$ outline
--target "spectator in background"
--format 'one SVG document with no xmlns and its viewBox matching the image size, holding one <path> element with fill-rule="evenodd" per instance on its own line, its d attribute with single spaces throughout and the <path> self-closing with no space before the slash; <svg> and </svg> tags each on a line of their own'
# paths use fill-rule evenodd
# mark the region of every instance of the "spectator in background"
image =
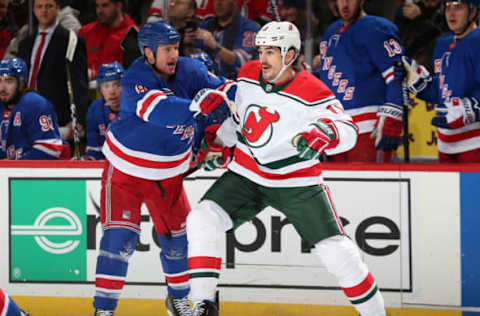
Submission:
<svg viewBox="0 0 480 316">
<path fill-rule="evenodd" d="M 408 1 L 398 8 L 394 21 L 398 28 L 401 42 L 405 49 L 405 55 L 416 60 L 427 68 L 433 74 L 433 69 L 432 60 L 434 47 L 439 37 L 448 30 L 442 13 L 441 4 L 442 0 L 422 0 L 417 3 L 410 2 Z"/>
<path fill-rule="evenodd" d="M 336 0 L 340 19 L 329 26 L 324 35 L 320 45 L 321 65 L 316 74 L 335 94 L 338 100 L 342 102 L 346 113 L 352 116 L 359 129 L 359 136 L 356 146 L 350 151 L 337 155 L 329 156 L 329 160 L 344 162 L 352 161 L 371 162 L 390 162 L 393 151 L 398 147 L 402 130 L 402 116 L 403 104 L 401 86 L 396 84 L 393 80 L 393 66 L 395 62 L 400 60 L 403 50 L 399 43 L 398 31 L 395 25 L 386 19 L 366 14 L 363 8 L 365 0 Z"/>
<path fill-rule="evenodd" d="M 194 49 L 192 44 L 194 33 L 197 29 L 201 22 L 196 16 L 197 7 L 195 0 L 170 0 L 168 9 L 167 14 L 167 22 L 175 28 L 180 34 L 181 38 L 179 48 L 179 56 L 186 56 L 190 54 Z M 187 37 L 187 43 L 191 43 L 189 45 L 185 45 L 185 37 Z"/>
<path fill-rule="evenodd" d="M 207 18 L 196 32 L 193 39 L 197 47 L 209 54 L 212 59 L 217 63 L 220 74 L 230 79 L 236 78 L 237 72 L 244 63 L 252 59 L 255 55 L 254 41 L 255 35 L 259 28 L 256 23 L 242 16 L 239 12 L 236 6 L 236 0 L 214 0 L 214 5 L 215 17 Z"/>
<path fill-rule="evenodd" d="M 70 108 L 71 103 L 67 85 L 66 54 L 70 36 L 74 36 L 78 39 L 75 48 L 73 59 L 68 65 L 71 76 L 74 99 L 73 101 L 76 106 L 80 133 L 85 125 L 85 118 L 88 106 L 87 62 L 85 44 L 85 40 L 57 23 L 57 19 L 60 9 L 58 0 L 34 0 L 33 12 L 38 21 L 38 26 L 32 35 L 26 37 L 19 45 L 19 56 L 26 61 L 29 72 L 28 88 L 36 90 L 53 104 L 57 115 L 62 139 L 71 141 L 73 137 L 72 115 Z"/>
<path fill-rule="evenodd" d="M 37 160 L 56 159 L 60 157 L 64 147 L 59 133 L 56 114 L 52 105 L 49 101 L 35 92 L 27 90 L 27 79 L 28 73 L 26 63 L 20 58 L 5 58 L 0 61 L 0 140 L 1 144 L 0 159 L 21 160 Z"/>
<path fill-rule="evenodd" d="M 272 8 L 269 0 L 237 0 L 237 7 L 242 15 L 250 19 L 256 21 L 260 26 L 270 21 L 275 20 L 275 14 L 280 14 L 277 5 L 277 0 L 273 0 L 276 8 Z M 214 4 L 214 0 L 197 0 L 197 16 L 202 19 L 209 18 L 215 16 Z M 276 9 L 276 13 L 274 12 Z"/>
<path fill-rule="evenodd" d="M 115 62 L 101 65 L 98 71 L 96 80 L 102 97 L 95 100 L 89 107 L 87 117 L 87 145 L 85 158 L 88 160 L 104 160 L 105 158 L 101 151 L 105 138 L 106 132 L 109 128 L 110 124 L 116 119 L 120 110 L 120 98 L 122 89 L 119 81 L 123 77 L 124 69 L 121 64 L 116 61 Z"/>
<path fill-rule="evenodd" d="M 62 1 L 58 1 L 60 6 L 60 10 L 58 14 L 58 23 L 67 29 L 72 30 L 76 32 L 82 27 L 78 19 L 79 11 L 67 5 Z M 18 57 L 18 49 L 19 44 L 28 34 L 28 24 L 24 24 L 17 33 L 15 37 L 11 40 L 5 53 L 5 57 Z M 38 21 L 34 20 L 35 27 L 38 25 Z"/>
<path fill-rule="evenodd" d="M 6 51 L 9 44 L 11 40 L 16 34 L 18 28 L 13 15 L 10 11 L 8 4 L 8 0 L 0 0 L 0 59 L 4 57 Z"/>
<path fill-rule="evenodd" d="M 97 20 L 82 27 L 79 31 L 79 35 L 85 38 L 87 46 L 88 68 L 88 80 L 95 80 L 98 69 L 101 64 L 118 61 L 123 65 L 123 52 L 121 47 L 121 43 L 124 39 L 128 31 L 132 28 L 138 29 L 134 21 L 130 18 L 128 14 L 124 14 L 124 0 L 96 0 L 96 8 Z"/>
</svg>

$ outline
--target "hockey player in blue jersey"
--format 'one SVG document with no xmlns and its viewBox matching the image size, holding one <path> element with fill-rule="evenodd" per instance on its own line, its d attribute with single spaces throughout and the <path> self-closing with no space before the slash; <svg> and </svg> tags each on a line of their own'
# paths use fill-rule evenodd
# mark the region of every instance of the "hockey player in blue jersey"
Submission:
<svg viewBox="0 0 480 316">
<path fill-rule="evenodd" d="M 403 50 L 399 43 L 398 31 L 396 26 L 386 19 L 366 14 L 363 8 L 364 0 L 336 0 L 338 11 L 341 18 L 327 28 L 320 45 L 320 53 L 321 61 L 320 66 L 315 73 L 335 94 L 342 103 L 346 112 L 353 117 L 354 121 L 359 127 L 359 136 L 357 144 L 351 151 L 329 157 L 329 161 L 361 161 L 366 162 L 389 161 L 393 150 L 397 149 L 401 139 L 403 106 L 401 87 L 393 81 L 394 63 L 402 57 Z"/>
<path fill-rule="evenodd" d="M 14 160 L 41 160 L 56 159 L 60 157 L 65 146 L 62 143 L 59 133 L 57 119 L 54 109 L 51 103 L 43 97 L 37 93 L 32 91 L 26 91 L 26 83 L 28 76 L 27 66 L 23 59 L 19 58 L 5 58 L 0 61 L 0 111 L 1 115 L 0 122 L 0 139 L 1 145 L 0 158 Z"/>
<path fill-rule="evenodd" d="M 1 289 L 0 290 L 0 315 L 3 316 L 28 316 L 28 314 L 21 310 L 15 302 L 6 292 Z"/>
<path fill-rule="evenodd" d="M 435 75 L 431 77 L 424 67 L 418 66 L 416 62 L 403 57 L 403 66 L 395 67 L 395 80 L 401 82 L 407 75 L 407 84 L 412 93 L 417 93 L 418 98 L 437 104 L 437 113 L 430 123 L 438 128 L 438 141 L 439 161 L 457 163 L 480 162 L 480 31 L 476 23 L 480 4 L 480 0 L 443 0 L 445 16 L 450 31 L 438 41 L 434 51 L 433 62 Z"/>
<path fill-rule="evenodd" d="M 121 64 L 116 61 L 114 62 L 101 65 L 97 73 L 96 81 L 102 97 L 93 101 L 89 108 L 87 116 L 87 143 L 85 159 L 90 160 L 103 160 L 105 157 L 101 151 L 105 140 L 106 132 L 111 124 L 117 117 L 120 110 L 120 102 L 121 90 L 120 79 L 123 77 L 124 69 Z"/>
<path fill-rule="evenodd" d="M 122 91 L 119 117 L 110 125 L 102 151 L 106 157 L 102 180 L 101 203 L 101 221 L 104 234 L 100 242 L 100 250 L 97 260 L 94 305 L 97 315 L 113 315 L 119 297 L 125 282 L 129 259 L 136 247 L 140 231 L 140 206 L 145 202 L 156 230 L 161 251 L 160 258 L 168 289 L 166 304 L 169 316 L 192 315 L 188 301 L 189 285 L 185 223 L 190 206 L 183 187 L 183 174 L 189 169 L 192 156 L 192 144 L 200 131 L 196 126 L 214 119 L 221 121 L 230 114 L 224 98 L 231 84 L 209 74 L 205 66 L 194 59 L 178 56 L 179 32 L 164 21 L 155 23 L 145 23 L 138 33 L 138 43 L 143 55 L 132 63 L 121 80 Z"/>
</svg>

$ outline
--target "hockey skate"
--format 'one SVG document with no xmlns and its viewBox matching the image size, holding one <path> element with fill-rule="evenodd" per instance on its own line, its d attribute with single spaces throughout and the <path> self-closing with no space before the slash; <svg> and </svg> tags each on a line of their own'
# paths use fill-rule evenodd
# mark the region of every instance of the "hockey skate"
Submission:
<svg viewBox="0 0 480 316">
<path fill-rule="evenodd" d="M 206 300 L 203 301 L 195 304 L 193 310 L 193 316 L 217 316 L 219 315 L 217 306 L 214 302 Z"/>
<path fill-rule="evenodd" d="M 193 313 L 189 303 L 188 298 L 175 299 L 168 295 L 165 301 L 166 306 L 168 315 L 171 316 L 193 316 Z"/>
<path fill-rule="evenodd" d="M 113 311 L 105 310 L 96 310 L 94 316 L 114 316 L 114 312 Z"/>
</svg>

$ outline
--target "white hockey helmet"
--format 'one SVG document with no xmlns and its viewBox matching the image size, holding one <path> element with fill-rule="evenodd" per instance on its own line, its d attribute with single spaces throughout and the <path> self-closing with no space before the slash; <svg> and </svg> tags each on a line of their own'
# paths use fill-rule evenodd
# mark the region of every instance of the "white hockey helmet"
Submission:
<svg viewBox="0 0 480 316">
<path fill-rule="evenodd" d="M 260 29 L 256 35 L 255 42 L 255 46 L 272 46 L 280 48 L 282 57 L 284 57 L 289 49 L 294 48 L 296 54 L 294 59 L 299 55 L 301 47 L 300 33 L 297 28 L 293 23 L 285 21 L 279 22 L 273 21 L 266 24 Z"/>
</svg>

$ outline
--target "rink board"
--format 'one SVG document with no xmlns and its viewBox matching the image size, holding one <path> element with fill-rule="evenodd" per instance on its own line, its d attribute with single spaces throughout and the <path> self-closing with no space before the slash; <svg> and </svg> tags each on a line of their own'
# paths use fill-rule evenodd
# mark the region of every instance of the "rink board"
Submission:
<svg viewBox="0 0 480 316">
<path fill-rule="evenodd" d="M 480 290 L 479 259 L 476 249 L 479 239 L 477 233 L 480 216 L 475 201 L 479 195 L 480 166 L 472 166 L 461 169 L 418 166 L 386 166 L 343 165 L 327 168 L 324 175 L 347 233 L 356 242 L 385 296 L 386 305 L 394 312 L 395 308 L 404 307 L 403 313 L 435 311 L 433 315 L 459 315 L 480 315 L 478 294 Z M 101 233 L 98 221 L 101 163 L 75 162 L 14 165 L 3 161 L 0 165 L 0 204 L 4 220 L 0 224 L 0 243 L 6 246 L 0 259 L 0 286 L 29 306 L 45 308 L 55 306 L 47 297 L 57 297 L 53 302 L 65 302 L 59 297 L 78 297 L 79 310 L 91 308 L 96 254 Z M 275 303 L 286 303 L 279 310 L 249 315 L 293 315 L 305 308 L 315 314 L 327 315 L 331 306 L 344 306 L 346 315 L 355 315 L 334 280 L 317 261 L 281 213 L 267 208 L 262 214 L 226 238 L 220 289 L 226 312 L 231 316 L 237 309 L 243 311 L 254 303 L 259 308 L 277 308 Z M 158 258 L 159 249 L 152 234 L 153 228 L 147 210 L 143 209 L 141 241 L 131 261 L 125 289 L 122 296 L 126 310 L 129 306 L 127 298 L 145 300 L 141 305 L 149 310 L 162 309 L 166 289 Z M 184 182 L 192 207 L 221 172 L 211 173 L 200 171 Z M 471 311 L 462 313 L 454 310 L 462 308 Z M 340 308 L 333 315 L 340 315 Z M 132 300 L 132 309 L 137 304 Z"/>
</svg>

